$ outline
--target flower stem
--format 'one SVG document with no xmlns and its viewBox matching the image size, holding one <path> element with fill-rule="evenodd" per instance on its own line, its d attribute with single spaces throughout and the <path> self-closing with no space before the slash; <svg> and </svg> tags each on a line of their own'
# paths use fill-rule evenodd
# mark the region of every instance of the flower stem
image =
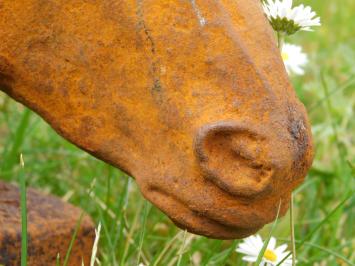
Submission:
<svg viewBox="0 0 355 266">
<path fill-rule="evenodd" d="M 295 266 L 296 264 L 296 253 L 295 238 L 294 221 L 294 216 L 293 199 L 293 194 L 291 194 L 290 201 L 290 219 L 291 235 L 291 239 L 292 257 L 292 266 Z"/>
<path fill-rule="evenodd" d="M 277 35 L 278 47 L 280 50 L 281 52 L 282 50 L 282 49 L 284 42 L 284 34 L 278 31 L 277 30 Z"/>
</svg>

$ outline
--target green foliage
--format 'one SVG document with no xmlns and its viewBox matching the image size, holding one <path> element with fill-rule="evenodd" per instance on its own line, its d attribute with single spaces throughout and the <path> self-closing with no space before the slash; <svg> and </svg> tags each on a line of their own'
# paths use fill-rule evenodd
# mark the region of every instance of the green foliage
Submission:
<svg viewBox="0 0 355 266">
<path fill-rule="evenodd" d="M 21 217 L 21 266 L 26 266 L 27 264 L 28 243 L 27 236 L 27 198 L 26 185 L 26 181 L 24 169 L 24 163 L 23 158 L 21 153 L 20 157 L 20 161 L 21 169 L 19 176 L 20 190 L 20 195 Z"/>
<path fill-rule="evenodd" d="M 103 230 L 100 241 L 98 257 L 102 265 L 137 265 L 137 261 L 152 265 L 248 265 L 241 261 L 242 256 L 234 251 L 238 241 L 213 240 L 184 233 L 173 225 L 168 218 L 155 208 L 145 203 L 135 183 L 126 174 L 99 161 L 62 139 L 39 117 L 0 93 L 0 179 L 16 182 L 21 171 L 18 161 L 19 153 L 23 153 L 26 160 L 26 180 L 29 186 L 38 188 L 59 196 L 87 211 L 97 223 L 101 221 Z M 353 17 L 355 6 L 355 0 L 332 1 L 304 0 L 295 2 L 311 5 L 321 18 L 322 26 L 317 28 L 312 33 L 302 32 L 287 38 L 287 42 L 302 45 L 311 58 L 305 76 L 292 78 L 296 92 L 308 110 L 311 119 L 316 151 L 314 164 L 306 180 L 294 193 L 294 222 L 298 265 L 354 265 L 355 254 L 354 229 L 355 198 L 351 197 L 344 202 L 345 197 L 354 193 L 354 180 L 355 150 L 354 146 L 355 121 L 354 117 L 355 94 L 355 21 Z M 289 243 L 290 237 L 289 215 L 280 219 L 273 231 L 273 236 L 279 239 L 279 243 L 284 242 Z M 87 189 L 95 177 L 97 182 L 91 194 L 87 193 Z M 272 225 L 266 226 L 261 232 L 265 239 Z"/>
<path fill-rule="evenodd" d="M 278 209 L 276 219 L 273 224 L 266 240 L 265 239 L 261 250 L 260 252 L 255 263 L 255 265 L 260 265 L 260 262 L 261 264 L 265 252 L 267 248 L 273 233 L 278 221 L 280 208 L 281 206 L 281 200 L 280 200 Z"/>
<path fill-rule="evenodd" d="M 71 252 L 75 243 L 76 239 L 78 233 L 83 219 L 85 214 L 86 213 L 82 210 L 80 214 L 79 218 L 76 224 L 75 229 L 68 247 L 65 258 L 64 259 L 63 266 L 67 266 L 69 262 L 70 258 Z M 93 189 L 96 182 L 96 179 L 94 179 L 91 185 L 91 187 L 88 193 L 90 195 Z M 60 255 L 59 253 L 57 259 L 57 264 L 59 263 Z"/>
</svg>

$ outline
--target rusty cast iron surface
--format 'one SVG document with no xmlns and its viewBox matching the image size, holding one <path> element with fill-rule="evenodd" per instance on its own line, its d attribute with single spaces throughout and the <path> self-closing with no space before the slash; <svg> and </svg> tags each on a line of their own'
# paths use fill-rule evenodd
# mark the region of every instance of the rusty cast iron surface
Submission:
<svg viewBox="0 0 355 266">
<path fill-rule="evenodd" d="M 58 252 L 63 260 L 65 256 L 71 239 L 81 212 L 81 210 L 52 196 L 44 195 L 30 188 L 27 193 L 28 207 L 28 265 L 35 266 L 42 266 L 55 265 Z M 0 182 L 0 265 L 9 266 L 20 265 L 21 251 L 21 231 L 20 198 L 19 189 L 12 185 Z M 73 247 L 68 265 L 80 265 L 83 257 L 85 265 L 89 265 L 94 237 L 94 226 L 90 218 L 85 215 Z"/>
<path fill-rule="evenodd" d="M 179 226 L 195 233 L 216 238 L 240 238 L 254 233 L 264 225 L 274 220 L 281 199 L 281 216 L 286 212 L 291 191 L 302 182 L 312 161 L 312 144 L 310 128 L 304 106 L 298 100 L 288 78 L 272 31 L 263 13 L 259 0 L 93 0 L 89 1 L 69 0 L 2 0 L 0 4 L 0 87 L 9 95 L 38 113 L 62 136 L 93 155 L 127 172 L 135 178 L 144 196 L 164 212 Z"/>
</svg>

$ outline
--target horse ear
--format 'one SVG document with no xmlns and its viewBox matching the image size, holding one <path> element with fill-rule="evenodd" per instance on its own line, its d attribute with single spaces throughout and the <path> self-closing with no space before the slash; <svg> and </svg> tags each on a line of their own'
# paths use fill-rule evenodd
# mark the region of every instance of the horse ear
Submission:
<svg viewBox="0 0 355 266">
<path fill-rule="evenodd" d="M 253 197 L 271 190 L 273 170 L 265 158 L 267 150 L 266 143 L 263 137 L 247 127 L 235 122 L 219 122 L 214 124 L 205 126 L 200 129 L 195 140 L 195 150 L 197 159 L 205 177 L 216 184 L 222 189 L 235 196 L 249 197 Z"/>
</svg>

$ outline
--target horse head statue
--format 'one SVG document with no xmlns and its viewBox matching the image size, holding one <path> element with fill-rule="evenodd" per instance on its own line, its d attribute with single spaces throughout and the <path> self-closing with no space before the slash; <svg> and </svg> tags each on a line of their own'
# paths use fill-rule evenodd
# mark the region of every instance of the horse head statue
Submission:
<svg viewBox="0 0 355 266">
<path fill-rule="evenodd" d="M 311 132 L 304 106 L 299 102 L 290 83 L 277 47 L 273 32 L 265 17 L 259 0 L 45 0 L 3 0 L 0 4 L 0 86 L 3 91 L 36 112 L 63 137 L 98 158 L 123 170 L 134 177 L 143 195 L 167 215 L 178 226 L 194 233 L 221 239 L 240 238 L 253 234 L 264 225 L 274 220 L 279 209 L 281 215 L 285 215 L 292 190 L 302 182 L 313 159 Z"/>
</svg>

